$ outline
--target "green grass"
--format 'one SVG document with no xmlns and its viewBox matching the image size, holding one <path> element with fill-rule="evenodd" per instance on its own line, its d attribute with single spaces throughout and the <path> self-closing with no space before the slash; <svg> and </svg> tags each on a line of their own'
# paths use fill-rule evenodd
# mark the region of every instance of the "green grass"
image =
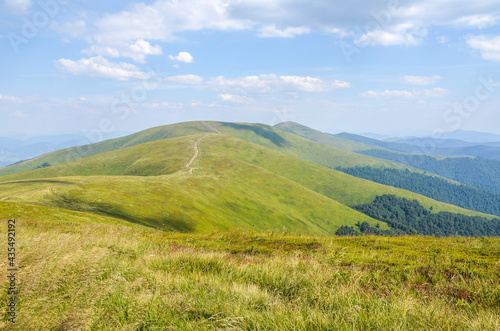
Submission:
<svg viewBox="0 0 500 331">
<path fill-rule="evenodd" d="M 339 167 L 352 167 L 358 165 L 372 166 L 378 168 L 390 168 L 405 169 L 407 167 L 395 162 L 380 159 L 352 152 L 338 147 L 322 144 L 279 129 L 262 124 L 237 123 L 209 122 L 224 134 L 237 138 L 271 149 L 275 150 L 287 155 L 294 157 L 326 167 L 332 168 Z"/>
<path fill-rule="evenodd" d="M 0 178 L 0 186 L 9 188 L 2 196 L 10 196 L 10 192 L 17 194 L 5 201 L 22 204 L 55 207 L 112 217 L 130 222 L 171 231 L 193 232 L 224 231 L 239 228 L 257 232 L 284 228 L 293 233 L 304 233 L 320 235 L 332 234 L 342 225 L 352 226 L 358 222 L 366 221 L 373 225 L 379 224 L 383 230 L 388 226 L 346 206 L 372 202 L 376 195 L 388 194 L 417 199 L 427 208 L 433 207 L 434 212 L 447 211 L 475 215 L 481 214 L 438 202 L 416 194 L 356 178 L 334 170 L 323 167 L 238 139 L 224 135 L 211 134 L 199 144 L 200 155 L 193 164 L 194 174 L 186 174 L 186 165 L 194 152 L 192 143 L 204 135 L 200 134 L 151 142 L 25 173 L 9 175 Z M 69 181 L 73 185 L 54 185 L 51 181 Z"/>
<path fill-rule="evenodd" d="M 279 129 L 299 136 L 322 144 L 340 148 L 346 150 L 355 152 L 370 149 L 383 149 L 383 148 L 354 141 L 340 138 L 333 135 L 321 132 L 295 122 L 291 122 L 283 122 L 276 125 L 274 127 Z"/>
<path fill-rule="evenodd" d="M 277 150 L 288 155 L 292 156 L 327 167 L 349 167 L 358 165 L 365 166 L 401 168 L 406 168 L 397 163 L 355 153 L 335 147 L 324 145 L 266 125 L 258 124 L 211 122 L 206 122 L 226 134 L 238 138 L 269 148 Z M 206 133 L 214 133 L 211 129 L 205 127 L 201 121 L 174 124 L 148 129 L 129 136 L 113 139 L 89 145 L 65 149 L 14 165 L 0 169 L 0 176 L 29 171 L 49 162 L 52 166 L 83 158 L 155 141 Z"/>
<path fill-rule="evenodd" d="M 68 185 L 85 179 L 77 178 L 66 178 L 58 178 L 46 180 L 47 179 L 24 180 L 18 181 L 4 182 L 0 182 L 0 199 L 10 196 L 23 193 L 23 192 L 30 191 L 47 187 L 59 185 Z"/>
<path fill-rule="evenodd" d="M 351 238 L 296 236 L 275 232 L 262 233 L 236 232 L 197 234 L 168 233 L 136 226 L 123 226 L 111 220 L 91 223 L 91 219 L 78 221 L 60 221 L 47 209 L 32 212 L 42 212 L 47 218 L 17 220 L 17 253 L 19 290 L 16 325 L 8 324 L 4 319 L 0 323 L 0 329 L 13 330 L 288 330 L 495 330 L 500 327 L 500 239 L 402 237 L 398 238 L 364 237 Z M 5 279 L 6 258 L 0 261 L 0 279 Z M 0 302 L 7 302 L 6 290 L 1 290 Z M 67 218 L 78 213 L 61 211 Z M 0 228 L 6 229 L 6 221 L 0 221 Z"/>
<path fill-rule="evenodd" d="M 153 141 L 201 133 L 208 133 L 212 131 L 204 126 L 201 121 L 195 122 L 186 122 L 152 128 L 124 137 L 112 139 L 97 143 L 72 148 L 68 148 L 53 152 L 34 159 L 28 160 L 21 163 L 0 169 L 0 176 L 23 172 L 32 170 L 41 165 L 47 163 L 54 165 L 65 163 L 78 159 L 112 151 L 137 145 Z"/>
</svg>

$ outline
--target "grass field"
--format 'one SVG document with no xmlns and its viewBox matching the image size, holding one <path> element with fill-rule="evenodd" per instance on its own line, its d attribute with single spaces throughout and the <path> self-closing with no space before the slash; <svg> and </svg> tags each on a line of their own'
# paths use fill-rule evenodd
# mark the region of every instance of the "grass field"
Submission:
<svg viewBox="0 0 500 331">
<path fill-rule="evenodd" d="M 8 219 L 16 218 L 17 320 L 15 325 L 7 322 L 5 313 L 0 322 L 1 330 L 487 330 L 498 330 L 500 326 L 500 239 L 403 237 L 393 238 L 367 236 L 347 238 L 332 236 L 338 227 L 366 221 L 385 230 L 388 226 L 348 207 L 369 202 L 379 194 L 392 194 L 416 200 L 434 212 L 443 210 L 473 215 L 481 215 L 408 192 L 356 178 L 317 164 L 326 163 L 359 162 L 355 155 L 345 155 L 328 146 L 318 148 L 314 142 L 303 143 L 302 138 L 265 126 L 255 125 L 211 123 L 224 134 L 207 133 L 208 128 L 198 122 L 175 126 L 168 132 L 161 127 L 94 146 L 86 157 L 22 173 L 15 173 L 0 177 L 0 230 L 6 237 Z M 7 257 L 0 260 L 0 302 L 8 303 Z M 194 152 L 194 142 L 206 136 L 198 145 L 199 153 L 189 174 L 186 167 Z M 69 151 L 49 155 L 56 164 Z M 33 166 L 28 162 L 16 170 Z"/>
<path fill-rule="evenodd" d="M 194 172 L 187 175 L 185 166 L 192 156 L 194 142 L 206 135 L 200 134 L 150 142 L 24 173 L 0 177 L 0 187 L 8 188 L 0 197 L 19 204 L 49 206 L 113 217 L 156 228 L 186 232 L 227 231 L 236 227 L 256 232 L 284 228 L 294 233 L 321 234 L 333 234 L 342 225 L 352 226 L 358 222 L 366 221 L 373 225 L 378 224 L 383 229 L 387 228 L 386 224 L 375 220 L 348 207 L 359 204 L 371 202 L 377 195 L 394 194 L 402 197 L 418 199 L 422 204 L 436 212 L 443 210 L 468 214 L 479 214 L 408 192 L 357 178 L 286 155 L 273 150 L 222 134 L 210 134 L 199 145 L 200 154 L 193 164 Z M 72 185 L 49 184 L 58 181 L 69 181 Z M 45 181 L 48 189 L 42 189 Z"/>
<path fill-rule="evenodd" d="M 223 134 L 276 150 L 288 155 L 324 166 L 331 167 L 349 167 L 358 165 L 365 166 L 400 168 L 407 168 L 393 161 L 383 160 L 315 142 L 267 125 L 258 124 L 212 122 L 204 122 L 198 121 L 174 124 L 148 129 L 129 136 L 113 139 L 89 145 L 65 149 L 11 166 L 0 169 L 0 176 L 30 171 L 46 163 L 55 165 L 75 160 L 142 144 L 167 139 L 214 133 L 214 130 L 205 126 L 210 125 L 216 130 L 220 130 Z"/>
<path fill-rule="evenodd" d="M 259 234 L 240 231 L 199 234 L 184 234 L 159 231 L 102 217 L 93 219 L 82 213 L 52 210 L 34 210 L 41 207 L 31 207 L 33 215 L 44 212 L 45 220 L 17 220 L 18 266 L 18 317 L 15 326 L 3 320 L 0 328 L 7 330 L 353 330 L 497 330 L 500 326 L 500 239 L 402 237 L 398 238 L 368 237 L 353 238 L 294 236 L 275 231 Z M 0 277 L 5 280 L 6 260 L 0 261 Z M 0 302 L 7 302 L 6 289 L 0 292 Z M 6 221 L 0 221 L 0 229 L 6 229 Z"/>
</svg>

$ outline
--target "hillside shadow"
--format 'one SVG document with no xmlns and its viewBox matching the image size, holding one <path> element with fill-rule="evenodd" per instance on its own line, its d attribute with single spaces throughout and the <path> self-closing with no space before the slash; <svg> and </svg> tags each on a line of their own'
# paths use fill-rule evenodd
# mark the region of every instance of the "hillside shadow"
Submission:
<svg viewBox="0 0 500 331">
<path fill-rule="evenodd" d="M 129 222 L 165 231 L 193 232 L 195 230 L 193 226 L 186 221 L 175 217 L 143 218 L 136 218 L 131 216 L 122 208 L 120 206 L 103 202 L 98 202 L 86 203 L 70 197 L 67 195 L 59 195 L 56 203 L 57 207 L 65 209 L 96 214 L 119 219 Z"/>
<path fill-rule="evenodd" d="M 72 182 L 63 181 L 49 180 L 24 180 L 22 181 L 18 181 L 4 182 L 0 183 L 0 185 L 17 184 L 40 183 L 57 184 L 76 184 Z"/>
<path fill-rule="evenodd" d="M 264 138 L 270 141 L 274 144 L 279 147 L 284 147 L 288 141 L 282 137 L 268 128 L 263 127 L 259 126 L 255 126 L 242 124 L 230 123 L 222 123 L 223 126 L 229 127 L 233 129 L 240 130 L 248 130 L 252 131 L 259 136 Z"/>
</svg>

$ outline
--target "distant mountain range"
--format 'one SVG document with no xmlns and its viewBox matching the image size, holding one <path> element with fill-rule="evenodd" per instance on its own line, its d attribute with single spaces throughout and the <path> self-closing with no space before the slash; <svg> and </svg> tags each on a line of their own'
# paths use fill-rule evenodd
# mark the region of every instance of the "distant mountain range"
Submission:
<svg viewBox="0 0 500 331">
<path fill-rule="evenodd" d="M 28 137 L 20 135 L 9 137 L 0 137 L 0 168 L 20 161 L 29 159 L 61 149 L 78 146 L 91 143 L 88 138 L 81 134 L 63 134 L 59 135 L 47 135 Z M 114 133 L 111 135 L 107 135 L 102 139 L 109 139 L 126 134 L 124 133 Z"/>
<path fill-rule="evenodd" d="M 392 138 L 383 140 L 379 140 L 359 135 L 348 133 L 341 133 L 334 135 L 337 137 L 370 145 L 377 146 L 394 151 L 415 154 L 443 156 L 472 156 L 495 160 L 500 160 L 500 136 L 492 134 L 467 131 L 456 131 L 445 134 L 445 136 L 452 136 L 455 138 L 446 139 L 442 138 L 438 139 L 430 137 L 422 137 Z M 482 139 L 499 139 L 497 140 L 490 140 L 487 142 L 476 142 Z M 469 139 L 468 141 L 457 138 Z"/>
</svg>

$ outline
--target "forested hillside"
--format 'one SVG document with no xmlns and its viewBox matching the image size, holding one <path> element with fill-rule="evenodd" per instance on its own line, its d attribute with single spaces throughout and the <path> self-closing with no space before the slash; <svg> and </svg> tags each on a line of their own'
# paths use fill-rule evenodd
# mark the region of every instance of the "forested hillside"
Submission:
<svg viewBox="0 0 500 331">
<path fill-rule="evenodd" d="M 482 212 L 500 216 L 500 195 L 486 190 L 467 185 L 461 185 L 452 183 L 442 178 L 414 172 L 408 170 L 390 169 L 388 168 L 384 169 L 369 167 L 363 167 L 341 168 L 339 166 L 338 170 L 356 177 L 365 179 L 382 184 L 404 189 L 427 196 L 436 200 L 452 204 L 463 208 Z"/>
<path fill-rule="evenodd" d="M 424 155 L 406 154 L 374 149 L 360 152 L 362 154 L 393 161 L 412 167 L 424 170 L 454 180 L 493 192 L 500 194 L 500 161 L 488 160 L 483 158 L 461 157 L 452 157 L 440 159 L 436 157 Z"/>
<path fill-rule="evenodd" d="M 445 212 L 433 213 L 422 206 L 418 201 L 401 198 L 391 195 L 377 196 L 372 203 L 356 206 L 355 209 L 373 218 L 386 222 L 391 228 L 402 231 L 407 234 L 416 234 L 438 236 L 452 236 L 456 235 L 469 237 L 496 236 L 500 236 L 500 219 L 489 220 L 485 218 Z"/>
</svg>

